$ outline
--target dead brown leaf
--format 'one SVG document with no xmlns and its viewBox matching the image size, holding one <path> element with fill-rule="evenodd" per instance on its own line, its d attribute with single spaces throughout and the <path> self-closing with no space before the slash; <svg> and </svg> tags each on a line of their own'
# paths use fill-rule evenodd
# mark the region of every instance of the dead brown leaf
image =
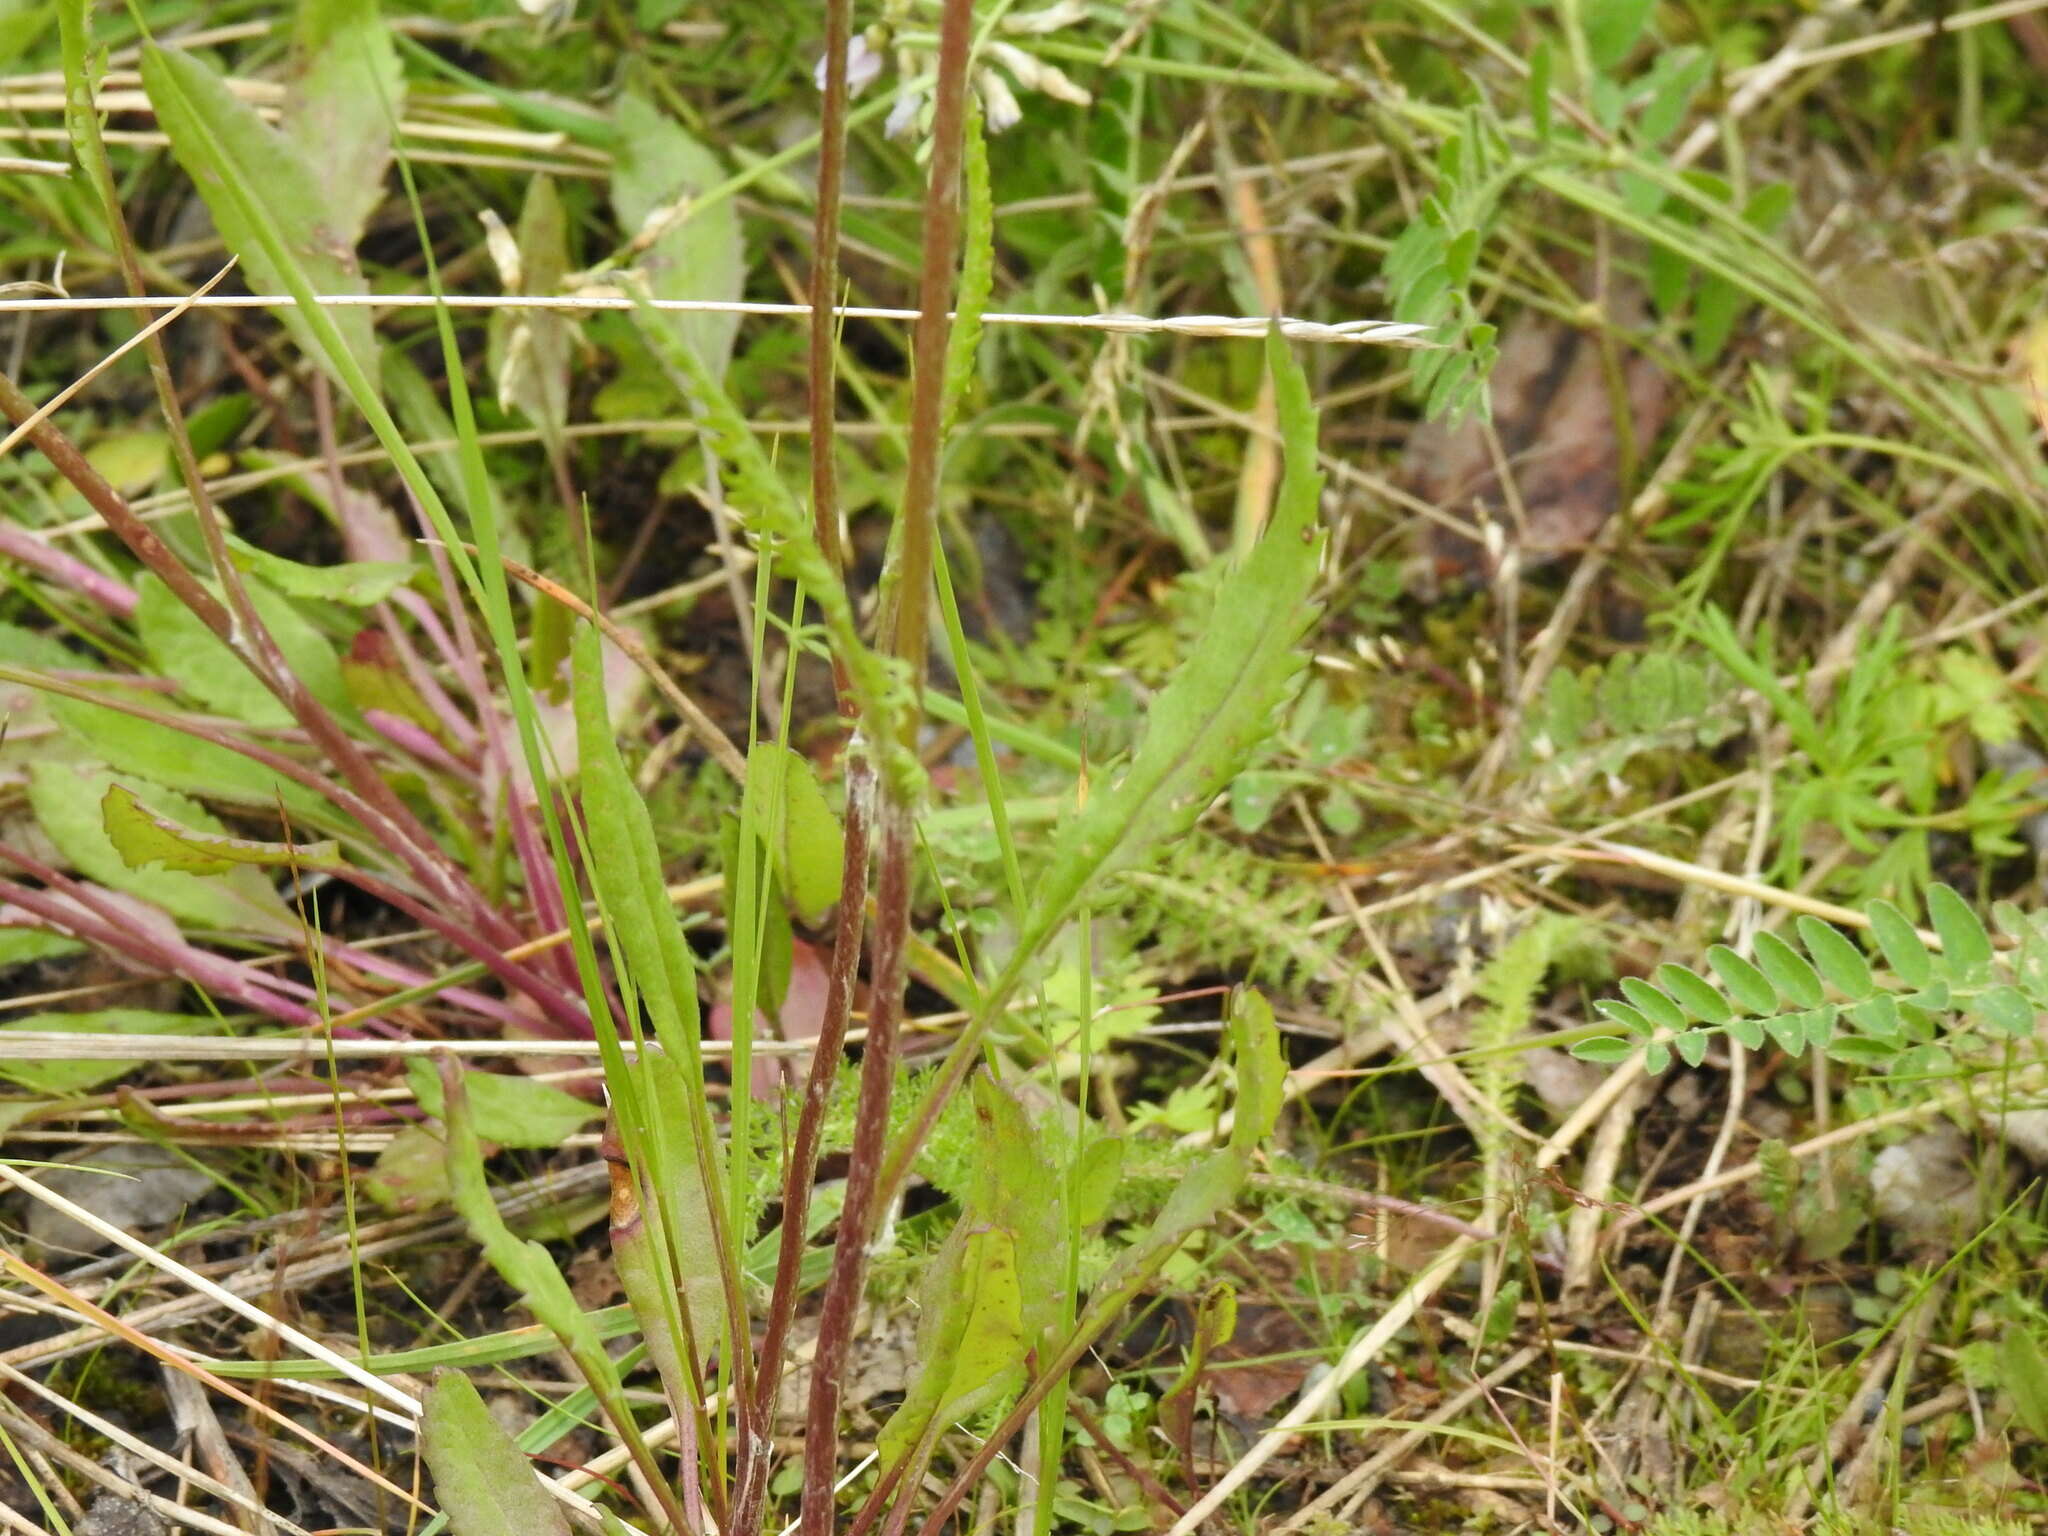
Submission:
<svg viewBox="0 0 2048 1536">
<path fill-rule="evenodd" d="M 1525 567 L 1583 551 L 1615 512 L 1620 495 L 1621 451 L 1607 366 L 1598 336 L 1547 316 L 1527 312 L 1506 325 L 1491 383 L 1492 425 L 1475 417 L 1455 426 L 1427 422 L 1410 435 L 1401 478 L 1414 494 L 1462 521 L 1476 525 L 1498 524 Z M 1670 411 L 1668 381 L 1647 357 L 1623 353 L 1621 385 L 1636 453 L 1640 456 L 1659 435 Z M 1430 524 L 1424 547 L 1437 579 L 1467 579 L 1491 572 L 1484 548 L 1438 524 Z M 1640 299 L 1622 302 L 1624 324 L 1640 313 Z"/>
</svg>

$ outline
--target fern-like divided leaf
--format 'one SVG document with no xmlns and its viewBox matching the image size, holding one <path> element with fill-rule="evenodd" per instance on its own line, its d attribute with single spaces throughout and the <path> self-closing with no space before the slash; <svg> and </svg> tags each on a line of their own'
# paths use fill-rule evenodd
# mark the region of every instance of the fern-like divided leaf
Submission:
<svg viewBox="0 0 2048 1536">
<path fill-rule="evenodd" d="M 1627 977 L 1619 984 L 1624 1000 L 1596 1000 L 1595 1011 L 1623 1032 L 1580 1040 L 1573 1054 L 1592 1063 L 1617 1064 L 1641 1052 L 1645 1070 L 1661 1073 L 1674 1058 L 1697 1067 L 1717 1035 L 1753 1051 L 1771 1042 L 1790 1054 L 1818 1048 L 1844 1063 L 1904 1079 L 1946 1071 L 1967 1048 L 2030 1038 L 2048 1004 L 2048 914 L 2031 917 L 2004 903 L 1996 915 L 2012 946 L 2002 958 L 1981 920 L 1963 897 L 1944 885 L 1927 894 L 1933 943 L 1891 902 L 1873 902 L 1864 915 L 1873 956 L 1840 929 L 1807 914 L 1796 919 L 1793 940 L 1768 932 L 1757 935 L 1754 962 L 1719 944 L 1706 952 L 1713 979 L 1679 963 L 1659 965 L 1653 981 Z"/>
</svg>

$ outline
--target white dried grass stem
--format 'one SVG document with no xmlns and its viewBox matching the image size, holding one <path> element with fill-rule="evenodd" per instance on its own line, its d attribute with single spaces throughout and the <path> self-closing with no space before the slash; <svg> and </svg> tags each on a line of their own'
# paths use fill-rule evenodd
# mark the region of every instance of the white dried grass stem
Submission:
<svg viewBox="0 0 2048 1536">
<path fill-rule="evenodd" d="M 1429 327 L 1386 320 L 1357 320 L 1327 323 L 1288 317 L 1197 315 L 1156 317 L 1116 312 L 1076 315 L 989 311 L 982 316 L 983 324 L 1081 330 L 1120 334 L 1165 334 L 1227 339 L 1263 339 L 1276 324 L 1283 337 L 1299 342 L 1429 346 Z M 445 306 L 451 309 L 493 311 L 526 310 L 584 313 L 636 311 L 642 301 L 611 294 L 537 295 L 315 294 L 314 302 L 329 308 L 418 309 Z M 226 295 L 180 297 L 155 295 L 138 297 L 100 296 L 0 299 L 0 312 L 54 313 L 185 307 L 222 310 L 286 308 L 298 302 L 289 295 Z M 700 314 L 714 313 L 777 318 L 809 318 L 810 305 L 745 301 L 647 300 L 646 305 L 661 312 Z M 834 306 L 838 318 L 914 322 L 920 316 L 916 309 L 864 306 Z"/>
</svg>

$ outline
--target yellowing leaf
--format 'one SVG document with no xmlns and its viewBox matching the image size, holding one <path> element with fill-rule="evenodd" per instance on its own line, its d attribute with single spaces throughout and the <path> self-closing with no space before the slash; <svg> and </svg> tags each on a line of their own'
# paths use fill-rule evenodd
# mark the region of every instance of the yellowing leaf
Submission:
<svg viewBox="0 0 2048 1536">
<path fill-rule="evenodd" d="M 240 865 L 274 866 L 295 869 L 335 868 L 340 865 L 339 845 L 332 841 L 303 845 L 246 839 L 188 828 L 146 806 L 125 785 L 110 784 L 101 800 L 103 826 L 112 845 L 133 870 L 152 864 L 197 875 L 225 874 Z"/>
</svg>

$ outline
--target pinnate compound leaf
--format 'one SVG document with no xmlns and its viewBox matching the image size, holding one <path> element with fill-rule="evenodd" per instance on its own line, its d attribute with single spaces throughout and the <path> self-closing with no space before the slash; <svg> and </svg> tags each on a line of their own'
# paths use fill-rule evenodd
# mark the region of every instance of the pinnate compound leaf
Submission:
<svg viewBox="0 0 2048 1536">
<path fill-rule="evenodd" d="M 1317 424 L 1305 377 L 1276 334 L 1266 345 L 1284 443 L 1285 473 L 1268 529 L 1240 566 L 1221 584 L 1211 618 L 1189 658 L 1157 697 L 1138 750 L 1115 784 L 1093 791 L 1085 807 L 1060 830 L 1021 931 L 1018 953 L 1030 956 L 1064 924 L 1083 894 L 1190 826 L 1265 740 L 1274 711 L 1290 693 L 1305 659 L 1296 643 L 1316 611 L 1310 597 L 1324 539 L 1315 524 L 1323 476 L 1315 468 Z"/>
<path fill-rule="evenodd" d="M 600 1107 L 544 1082 L 509 1074 L 470 1072 L 463 1076 L 476 1135 L 504 1147 L 554 1148 L 603 1113 Z M 406 1077 L 423 1111 L 445 1119 L 446 1105 L 442 1081 L 432 1062 L 415 1055 L 406 1061 Z"/>
<path fill-rule="evenodd" d="M 1814 917 L 1802 915 L 1797 919 L 1798 931 L 1814 964 L 1824 979 L 1853 1002 L 1860 1002 L 1870 997 L 1874 988 L 1872 973 L 1860 950 L 1838 930 Z"/>
<path fill-rule="evenodd" d="M 248 287 L 257 292 L 365 293 L 349 225 L 324 198 L 321 178 L 299 147 L 272 130 L 203 60 L 180 50 L 145 43 L 141 65 L 142 82 L 174 154 L 196 186 L 230 252 L 240 260 Z M 362 373 L 374 382 L 379 364 L 370 309 L 346 306 L 326 316 Z M 280 318 L 303 352 L 332 368 L 315 330 L 294 305 L 280 311 Z M 346 391 L 349 381 L 335 374 Z"/>
<path fill-rule="evenodd" d="M 379 14 L 377 0 L 301 0 L 293 42 L 294 77 L 286 94 L 281 133 L 313 172 L 316 189 L 339 236 L 352 250 L 381 197 L 391 158 L 391 128 L 403 106 L 404 78 L 395 45 Z"/>
<path fill-rule="evenodd" d="M 535 1470 L 464 1374 L 445 1367 L 438 1370 L 424 1403 L 422 1450 L 434 1477 L 435 1492 L 455 1536 L 571 1536 L 568 1522 L 558 1503 L 540 1486 Z"/>
<path fill-rule="evenodd" d="M 1990 970 L 1993 952 L 1990 938 L 1976 912 L 1951 887 L 1936 884 L 1928 890 L 1928 906 L 1930 921 L 1943 946 L 1943 968 L 1952 980 L 1966 984 L 1982 980 Z"/>
<path fill-rule="evenodd" d="M 116 782 L 111 772 L 98 765 L 38 762 L 29 769 L 29 804 L 44 832 L 77 872 L 109 888 L 147 900 L 194 927 L 231 931 L 249 930 L 276 935 L 295 932 L 296 926 L 269 882 L 255 868 L 239 867 L 224 875 L 205 878 L 172 870 L 132 867 L 110 839 L 103 821 L 103 803 Z M 151 791 L 160 808 L 184 826 L 223 836 L 227 830 L 198 804 L 169 790 Z"/>
<path fill-rule="evenodd" d="M 1665 963 L 1656 968 L 1657 985 L 1688 1013 L 1703 1023 L 1711 1025 L 1724 1025 L 1732 1018 L 1733 1011 L 1728 1001 L 1716 987 L 1687 967 L 1674 963 Z"/>
<path fill-rule="evenodd" d="M 332 869 L 341 866 L 338 844 L 331 841 L 302 845 L 247 839 L 189 828 L 145 805 L 132 790 L 118 783 L 110 784 L 101 802 L 103 827 L 112 845 L 130 867 L 138 870 L 152 864 L 196 875 L 220 875 L 244 865 L 308 869 Z"/>
<path fill-rule="evenodd" d="M 1755 950 L 1757 964 L 1781 996 L 1796 1008 L 1809 1009 L 1818 1007 L 1824 999 L 1824 990 L 1818 973 L 1796 950 L 1772 933 L 1762 931 L 1756 935 Z"/>
<path fill-rule="evenodd" d="M 1714 945 L 1706 952 L 1709 963 L 1734 1001 L 1749 1014 L 1760 1016 L 1774 1013 L 1778 1007 L 1777 991 L 1763 972 L 1726 945 Z"/>
<path fill-rule="evenodd" d="M 1905 984 L 1916 989 L 1926 987 L 1934 978 L 1933 957 L 1914 926 L 1900 910 L 1890 902 L 1879 900 L 1867 907 L 1871 930 L 1889 966 Z"/>
</svg>

